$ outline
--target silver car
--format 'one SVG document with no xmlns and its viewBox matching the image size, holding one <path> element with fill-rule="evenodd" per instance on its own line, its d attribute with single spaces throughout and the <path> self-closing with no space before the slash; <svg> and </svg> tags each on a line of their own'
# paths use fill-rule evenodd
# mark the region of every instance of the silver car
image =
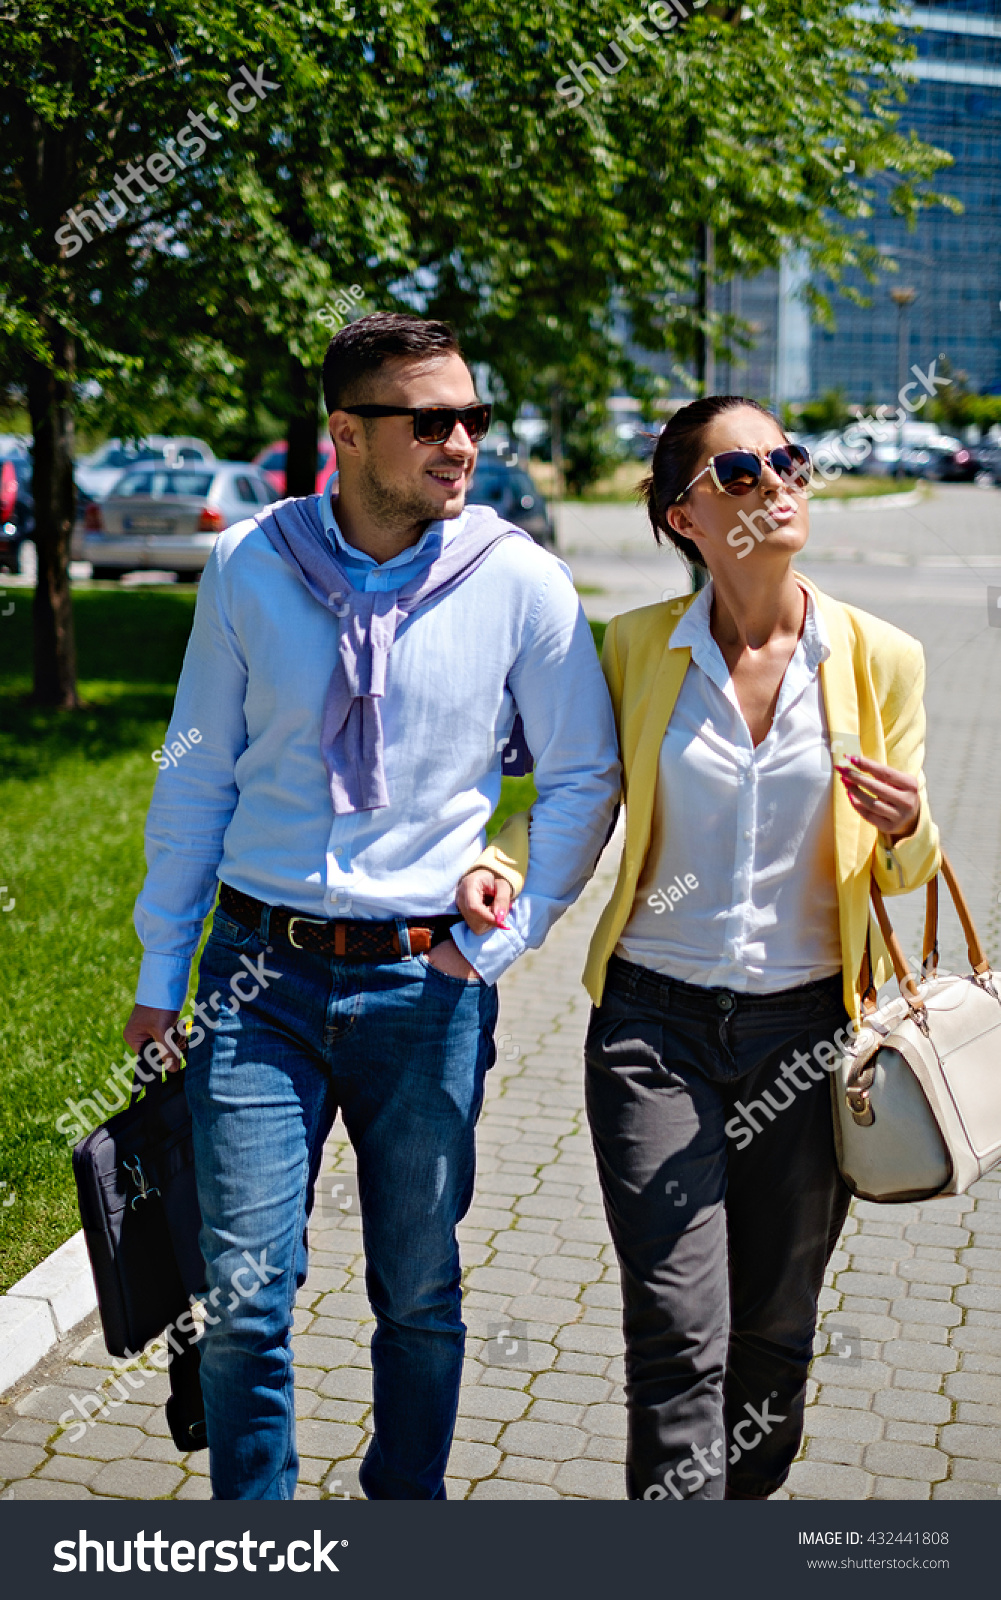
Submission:
<svg viewBox="0 0 1001 1600">
<path fill-rule="evenodd" d="M 108 497 L 89 505 L 74 532 L 72 558 L 91 562 L 95 579 L 115 579 L 134 569 L 173 572 L 181 578 L 196 577 L 204 567 L 217 538 L 224 529 L 251 516 L 276 500 L 275 493 L 257 467 L 242 463 L 216 463 L 207 467 L 140 465 L 124 473 Z"/>
<path fill-rule="evenodd" d="M 213 451 L 205 442 L 190 436 L 152 435 L 134 444 L 114 437 L 92 454 L 79 460 L 75 466 L 74 475 L 77 486 L 90 498 L 102 499 L 112 491 L 124 470 L 139 465 L 214 465 L 216 460 Z"/>
</svg>

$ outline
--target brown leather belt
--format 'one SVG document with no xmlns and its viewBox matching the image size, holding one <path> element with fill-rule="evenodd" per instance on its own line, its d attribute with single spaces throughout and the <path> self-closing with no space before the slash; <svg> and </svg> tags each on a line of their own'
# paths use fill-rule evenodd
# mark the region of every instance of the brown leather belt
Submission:
<svg viewBox="0 0 1001 1600">
<path fill-rule="evenodd" d="M 244 927 L 267 929 L 267 940 L 281 939 L 295 949 L 357 962 L 393 962 L 403 958 L 397 921 L 377 921 L 358 919 L 314 919 L 285 907 L 272 907 L 223 883 L 220 888 L 219 906 Z M 411 955 L 423 954 L 448 939 L 458 919 L 453 915 L 407 920 Z M 269 913 L 267 923 L 263 923 L 264 913 Z"/>
</svg>

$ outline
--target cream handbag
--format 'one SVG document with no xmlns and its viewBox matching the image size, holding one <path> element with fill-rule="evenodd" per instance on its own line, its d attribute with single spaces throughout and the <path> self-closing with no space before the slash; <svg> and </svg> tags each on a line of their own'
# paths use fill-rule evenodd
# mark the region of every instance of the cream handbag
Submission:
<svg viewBox="0 0 1001 1600">
<path fill-rule="evenodd" d="M 879 1202 L 898 1202 L 962 1193 L 1001 1160 L 1001 974 L 992 973 L 952 867 L 943 853 L 941 871 L 956 906 L 966 937 L 971 973 L 938 975 L 938 878 L 928 883 L 921 980 L 916 980 L 892 928 L 877 884 L 871 883 L 872 903 L 900 985 L 900 995 L 877 1009 L 868 950 L 862 967 L 863 1011 L 859 1032 L 832 1073 L 835 1139 L 841 1175 L 856 1196 Z"/>
</svg>

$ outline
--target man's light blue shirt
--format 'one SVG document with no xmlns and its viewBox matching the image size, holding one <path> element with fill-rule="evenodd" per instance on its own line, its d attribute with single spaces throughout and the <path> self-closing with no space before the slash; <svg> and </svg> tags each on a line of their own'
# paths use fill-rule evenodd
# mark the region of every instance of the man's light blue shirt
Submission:
<svg viewBox="0 0 1001 1600">
<path fill-rule="evenodd" d="M 467 524 L 468 514 L 465 510 L 458 517 L 447 522 L 439 521 L 430 524 L 415 546 L 408 548 L 387 562 L 380 564 L 372 557 L 347 543 L 337 523 L 333 507 L 333 498 L 337 492 L 337 473 L 328 480 L 320 498 L 320 506 L 323 525 L 334 547 L 338 559 L 352 579 L 355 589 L 370 592 L 386 592 L 399 589 L 426 570 L 441 553 L 446 543 L 457 536 Z"/>
<path fill-rule="evenodd" d="M 485 980 L 492 983 L 525 948 L 537 946 L 587 881 L 606 838 L 620 783 L 611 706 L 588 627 L 566 567 L 525 538 L 506 538 L 456 589 L 401 621 L 391 655 L 382 712 L 389 806 L 335 817 L 320 749 L 320 718 L 338 647 L 337 621 L 315 601 L 253 520 L 221 534 L 205 571 L 165 747 L 176 746 L 175 763 L 159 772 L 146 828 L 147 878 L 136 905 L 136 924 L 144 949 L 137 998 L 142 1004 L 178 1010 L 187 994 L 190 965 L 220 880 L 271 905 L 285 905 L 312 917 L 381 919 L 437 915 L 453 909 L 456 883 L 482 850 L 486 825 L 501 793 L 501 753 L 518 710 L 537 765 L 529 876 L 505 929 L 474 937 L 462 923 L 455 942 Z M 489 508 L 469 507 L 458 519 L 430 524 L 417 545 L 382 566 L 346 543 L 335 519 L 331 482 L 320 499 L 324 526 L 357 589 L 397 589 L 419 573 L 475 518 L 496 516 Z"/>
</svg>

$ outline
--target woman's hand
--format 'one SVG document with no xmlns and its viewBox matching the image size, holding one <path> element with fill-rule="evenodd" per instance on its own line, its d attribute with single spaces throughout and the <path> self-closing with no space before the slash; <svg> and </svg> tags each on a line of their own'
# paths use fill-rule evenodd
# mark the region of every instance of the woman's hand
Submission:
<svg viewBox="0 0 1001 1600">
<path fill-rule="evenodd" d="M 475 868 L 461 879 L 456 892 L 456 906 L 472 932 L 478 935 L 493 927 L 506 928 L 506 916 L 513 898 L 512 888 L 508 881 L 487 868 Z"/>
<path fill-rule="evenodd" d="M 886 766 L 861 756 L 850 756 L 836 769 L 843 781 L 851 804 L 858 813 L 891 840 L 903 839 L 914 833 L 918 823 L 920 811 L 920 796 L 917 777 Z"/>
</svg>

